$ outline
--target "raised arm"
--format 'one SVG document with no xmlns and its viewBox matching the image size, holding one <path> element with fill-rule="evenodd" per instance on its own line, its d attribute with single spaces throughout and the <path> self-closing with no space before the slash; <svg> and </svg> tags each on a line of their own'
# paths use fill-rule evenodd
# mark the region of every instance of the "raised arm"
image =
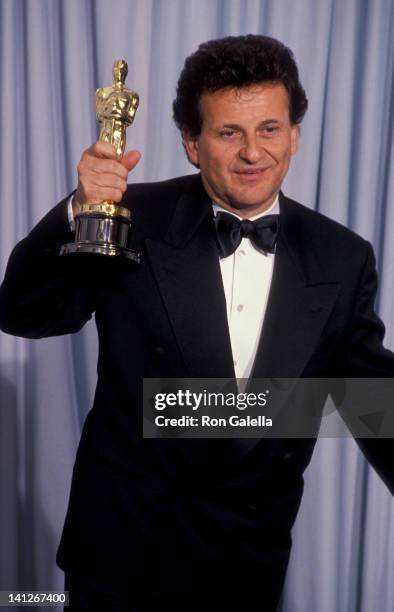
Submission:
<svg viewBox="0 0 394 612">
<path fill-rule="evenodd" d="M 32 338 L 64 334 L 78 331 L 91 316 L 95 308 L 94 284 L 92 280 L 96 264 L 89 258 L 82 256 L 59 257 L 59 252 L 62 245 L 73 240 L 73 234 L 70 227 L 68 209 L 71 197 L 73 213 L 77 214 L 80 203 L 89 202 L 100 202 L 107 199 L 117 202 L 121 200 L 126 189 L 128 172 L 135 166 L 141 156 L 137 151 L 131 151 L 119 160 L 112 146 L 103 142 L 98 142 L 85 151 L 78 166 L 78 186 L 74 196 L 70 196 L 61 202 L 46 215 L 33 229 L 27 237 L 17 244 L 10 256 L 4 280 L 0 288 L 0 328 L 7 333 Z"/>
</svg>

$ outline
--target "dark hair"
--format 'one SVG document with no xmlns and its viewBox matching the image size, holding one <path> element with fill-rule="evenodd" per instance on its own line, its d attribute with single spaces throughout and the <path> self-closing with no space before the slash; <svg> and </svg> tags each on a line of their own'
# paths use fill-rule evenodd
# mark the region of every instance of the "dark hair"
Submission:
<svg viewBox="0 0 394 612">
<path fill-rule="evenodd" d="M 281 82 L 288 91 L 290 122 L 299 125 L 307 109 L 308 102 L 303 88 L 299 80 L 298 70 L 292 52 L 278 40 L 266 36 L 249 34 L 245 36 L 229 37 L 209 41 L 201 44 L 196 52 L 187 57 L 177 85 L 176 97 L 173 103 L 173 116 L 176 124 L 181 131 L 185 129 L 193 136 L 198 136 L 201 130 L 202 122 L 199 106 L 200 96 L 206 92 L 214 92 L 224 88 L 239 88 L 264 82 Z"/>
</svg>

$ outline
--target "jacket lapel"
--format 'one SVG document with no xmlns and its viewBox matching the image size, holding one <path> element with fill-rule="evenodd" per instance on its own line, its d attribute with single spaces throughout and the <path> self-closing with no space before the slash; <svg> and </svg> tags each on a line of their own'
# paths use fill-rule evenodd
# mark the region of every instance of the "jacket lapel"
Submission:
<svg viewBox="0 0 394 612">
<path fill-rule="evenodd" d="M 280 198 L 281 218 L 281 229 L 276 252 L 273 276 L 267 309 L 253 371 L 253 378 L 280 377 L 296 378 L 302 375 L 302 371 L 310 358 L 337 298 L 340 286 L 336 279 L 327 279 L 320 267 L 309 238 L 297 213 L 290 202 L 281 194 Z"/>
<path fill-rule="evenodd" d="M 214 231 L 212 205 L 198 178 L 191 187 L 181 195 L 170 224 L 163 240 L 145 239 L 146 250 L 176 338 L 191 377 L 200 378 L 231 378 L 235 376 L 227 321 L 226 306 L 217 247 Z"/>
</svg>

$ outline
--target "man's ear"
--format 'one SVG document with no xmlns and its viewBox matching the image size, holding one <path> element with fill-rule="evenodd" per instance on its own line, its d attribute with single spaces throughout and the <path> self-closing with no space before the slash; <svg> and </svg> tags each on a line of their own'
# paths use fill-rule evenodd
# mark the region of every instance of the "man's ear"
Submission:
<svg viewBox="0 0 394 612">
<path fill-rule="evenodd" d="M 199 168 L 199 154 L 198 141 L 197 137 L 191 135 L 190 132 L 185 129 L 182 132 L 182 142 L 189 162 L 193 164 L 197 168 Z"/>
<path fill-rule="evenodd" d="M 298 151 L 299 145 L 299 141 L 300 125 L 298 124 L 293 124 L 291 127 L 291 155 L 293 155 Z"/>
</svg>

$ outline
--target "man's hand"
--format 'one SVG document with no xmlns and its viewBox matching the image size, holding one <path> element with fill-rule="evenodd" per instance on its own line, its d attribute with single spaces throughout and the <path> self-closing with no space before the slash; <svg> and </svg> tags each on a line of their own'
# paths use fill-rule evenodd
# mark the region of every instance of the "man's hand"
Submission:
<svg viewBox="0 0 394 612">
<path fill-rule="evenodd" d="M 78 165 L 78 186 L 72 204 L 74 216 L 78 213 L 80 205 L 84 203 L 99 203 L 106 200 L 111 200 L 115 202 L 120 202 L 126 190 L 128 173 L 134 168 L 142 155 L 137 151 L 130 151 L 121 158 L 118 157 L 113 146 L 106 142 L 98 141 L 83 153 L 82 157 Z"/>
</svg>

